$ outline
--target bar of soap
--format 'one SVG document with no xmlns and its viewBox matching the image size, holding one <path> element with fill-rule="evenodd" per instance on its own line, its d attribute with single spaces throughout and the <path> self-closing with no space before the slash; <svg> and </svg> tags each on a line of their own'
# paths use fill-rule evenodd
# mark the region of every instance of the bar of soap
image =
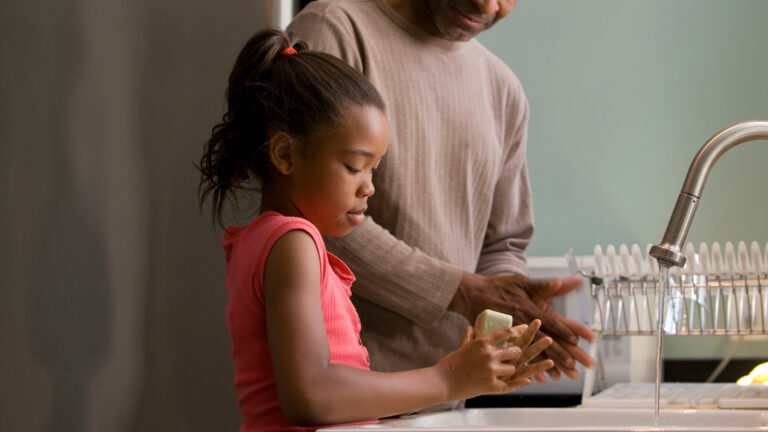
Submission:
<svg viewBox="0 0 768 432">
<path fill-rule="evenodd" d="M 477 315 L 474 327 L 476 336 L 481 336 L 500 328 L 512 326 L 513 322 L 513 316 L 488 309 L 487 309 Z M 497 345 L 497 348 L 505 348 L 509 345 L 506 341 Z"/>
</svg>

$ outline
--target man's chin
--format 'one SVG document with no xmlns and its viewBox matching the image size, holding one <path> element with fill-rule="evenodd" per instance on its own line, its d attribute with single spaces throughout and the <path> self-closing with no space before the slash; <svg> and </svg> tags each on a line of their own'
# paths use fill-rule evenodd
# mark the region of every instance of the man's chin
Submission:
<svg viewBox="0 0 768 432">
<path fill-rule="evenodd" d="M 440 32 L 444 35 L 445 39 L 456 42 L 466 42 L 472 39 L 478 35 L 482 30 L 472 31 L 467 30 L 453 27 L 445 31 Z"/>
</svg>

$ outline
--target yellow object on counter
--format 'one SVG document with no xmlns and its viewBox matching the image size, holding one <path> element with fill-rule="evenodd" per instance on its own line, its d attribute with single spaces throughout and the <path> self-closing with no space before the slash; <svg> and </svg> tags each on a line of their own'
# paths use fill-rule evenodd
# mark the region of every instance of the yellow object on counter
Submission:
<svg viewBox="0 0 768 432">
<path fill-rule="evenodd" d="M 756 366 L 747 376 L 741 377 L 738 381 L 737 379 L 737 384 L 744 385 L 759 384 L 768 385 L 768 363 L 763 363 Z"/>
<path fill-rule="evenodd" d="M 474 327 L 476 338 L 503 327 L 508 327 L 513 325 L 513 316 L 492 310 L 487 309 L 477 315 Z M 505 348 L 509 345 L 506 341 L 497 345 L 498 348 Z"/>
</svg>

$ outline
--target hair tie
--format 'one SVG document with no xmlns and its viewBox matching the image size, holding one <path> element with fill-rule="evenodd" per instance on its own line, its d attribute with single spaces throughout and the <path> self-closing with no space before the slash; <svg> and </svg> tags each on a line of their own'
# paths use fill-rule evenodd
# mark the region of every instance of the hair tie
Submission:
<svg viewBox="0 0 768 432">
<path fill-rule="evenodd" d="M 286 56 L 295 54 L 298 52 L 292 47 L 288 47 L 280 52 L 281 55 Z"/>
</svg>

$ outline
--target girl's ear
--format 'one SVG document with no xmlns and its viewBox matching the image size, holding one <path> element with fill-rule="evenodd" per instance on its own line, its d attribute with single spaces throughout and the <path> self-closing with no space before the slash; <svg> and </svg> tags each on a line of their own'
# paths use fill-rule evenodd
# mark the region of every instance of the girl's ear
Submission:
<svg viewBox="0 0 768 432">
<path fill-rule="evenodd" d="M 294 157 L 293 155 L 296 144 L 293 138 L 288 134 L 282 131 L 278 131 L 270 137 L 269 144 L 270 161 L 279 173 L 286 175 L 290 174 L 293 170 L 294 166 Z"/>
</svg>

